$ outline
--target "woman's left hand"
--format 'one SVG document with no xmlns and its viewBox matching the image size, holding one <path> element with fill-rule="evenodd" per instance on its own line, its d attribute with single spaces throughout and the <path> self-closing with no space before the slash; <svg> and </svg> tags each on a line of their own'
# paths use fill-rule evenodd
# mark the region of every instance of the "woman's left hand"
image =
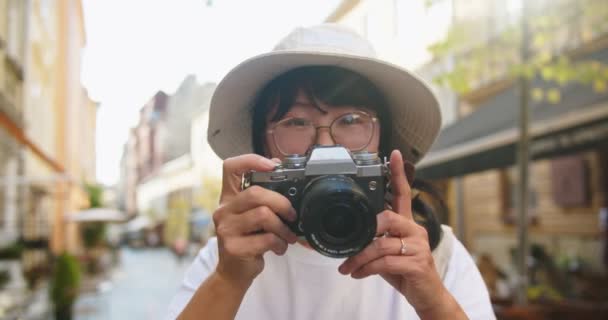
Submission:
<svg viewBox="0 0 608 320">
<path fill-rule="evenodd" d="M 338 268 L 342 274 L 349 274 L 356 279 L 360 279 L 373 275 L 379 275 L 383 278 L 404 296 L 422 318 L 437 318 L 446 312 L 445 308 L 453 308 L 448 312 L 455 312 L 454 307 L 463 312 L 444 286 L 436 270 L 430 247 L 426 229 L 414 221 L 411 208 L 411 190 L 404 169 L 404 163 L 401 153 L 395 149 L 390 156 L 391 183 L 393 193 L 392 210 L 386 210 L 378 215 L 377 238 L 362 251 L 356 255 L 349 258 Z"/>
</svg>

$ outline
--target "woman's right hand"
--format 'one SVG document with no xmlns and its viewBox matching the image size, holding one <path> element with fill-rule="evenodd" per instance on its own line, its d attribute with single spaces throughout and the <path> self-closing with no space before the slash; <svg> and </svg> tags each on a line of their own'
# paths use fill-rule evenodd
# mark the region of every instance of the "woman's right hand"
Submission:
<svg viewBox="0 0 608 320">
<path fill-rule="evenodd" d="M 223 160 L 223 178 L 220 205 L 213 215 L 218 240 L 219 260 L 215 273 L 224 280 L 238 287 L 248 287 L 255 277 L 262 271 L 264 266 L 263 254 L 270 250 L 279 255 L 284 254 L 289 243 L 294 244 L 297 240 L 296 236 L 279 217 L 292 221 L 296 219 L 296 213 L 289 200 L 279 193 L 257 186 L 253 186 L 241 191 L 241 180 L 243 174 L 252 170 L 257 171 L 271 171 L 276 167 L 277 163 L 271 160 L 255 154 L 247 154 Z"/>
</svg>

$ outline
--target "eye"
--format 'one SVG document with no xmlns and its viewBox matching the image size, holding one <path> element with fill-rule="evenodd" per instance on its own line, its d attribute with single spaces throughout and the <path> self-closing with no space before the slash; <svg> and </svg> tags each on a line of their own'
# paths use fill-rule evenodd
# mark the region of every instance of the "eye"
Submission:
<svg viewBox="0 0 608 320">
<path fill-rule="evenodd" d="M 360 115 L 356 114 L 346 114 L 339 119 L 338 122 L 339 125 L 343 125 L 347 126 L 352 125 L 356 125 L 360 124 L 364 122 L 364 120 Z"/>
<path fill-rule="evenodd" d="M 305 127 L 310 125 L 311 123 L 309 120 L 301 118 L 291 118 L 286 120 L 285 120 L 282 125 L 286 127 Z"/>
</svg>

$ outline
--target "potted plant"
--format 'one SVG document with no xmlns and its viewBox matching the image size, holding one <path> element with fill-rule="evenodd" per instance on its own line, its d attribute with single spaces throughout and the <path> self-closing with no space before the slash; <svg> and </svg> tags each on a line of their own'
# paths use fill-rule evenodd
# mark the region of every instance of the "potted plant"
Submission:
<svg viewBox="0 0 608 320">
<path fill-rule="evenodd" d="M 23 245 L 17 242 L 14 243 L 8 246 L 1 248 L 0 249 L 0 260 L 20 260 L 23 250 Z"/>
<path fill-rule="evenodd" d="M 66 253 L 57 256 L 50 285 L 50 295 L 54 309 L 55 320 L 71 320 L 73 305 L 77 297 L 80 283 L 80 277 L 81 275 L 79 263 L 75 257 Z"/>
<path fill-rule="evenodd" d="M 25 281 L 22 275 L 22 264 L 21 259 L 23 252 L 23 245 L 17 241 L 9 245 L 1 248 L 0 249 L 0 269 L 5 275 L 1 278 L 3 283 L 2 287 L 11 288 L 22 288 L 26 286 Z"/>
</svg>

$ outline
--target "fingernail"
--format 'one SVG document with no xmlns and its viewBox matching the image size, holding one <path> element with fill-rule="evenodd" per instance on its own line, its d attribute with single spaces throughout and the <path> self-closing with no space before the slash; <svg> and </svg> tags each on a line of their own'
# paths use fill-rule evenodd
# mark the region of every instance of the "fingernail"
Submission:
<svg viewBox="0 0 608 320">
<path fill-rule="evenodd" d="M 265 158 L 261 158 L 261 160 L 259 161 L 263 162 L 264 165 L 269 167 L 271 168 L 275 168 L 277 165 L 278 164 L 270 159 Z"/>
<path fill-rule="evenodd" d="M 345 275 L 346 274 L 345 270 L 346 271 L 345 267 L 343 264 L 339 266 L 338 270 L 341 274 Z"/>
</svg>

